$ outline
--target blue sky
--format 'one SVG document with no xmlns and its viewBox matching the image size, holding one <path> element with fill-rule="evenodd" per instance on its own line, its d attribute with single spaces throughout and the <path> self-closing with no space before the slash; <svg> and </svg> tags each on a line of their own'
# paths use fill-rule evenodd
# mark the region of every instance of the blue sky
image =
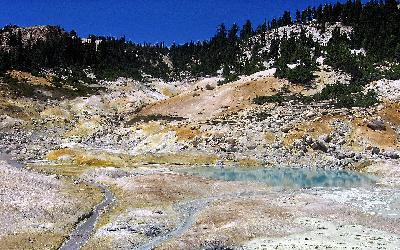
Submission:
<svg viewBox="0 0 400 250">
<path fill-rule="evenodd" d="M 137 42 L 147 42 L 154 43 L 163 41 L 169 44 L 173 42 L 181 43 L 192 40 L 194 41 L 207 39 L 215 33 L 217 25 L 223 22 L 228 26 L 235 22 L 241 25 L 249 18 L 254 24 L 260 24 L 265 19 L 269 20 L 280 15 L 285 10 L 303 9 L 309 5 L 314 6 L 324 3 L 337 1 L 321 0 L 129 0 L 62 0 L 0 0 L 0 26 L 15 24 L 21 26 L 44 25 L 60 25 L 68 31 L 76 30 L 80 36 L 85 37 L 90 34 L 117 36 L 125 35 L 127 39 Z"/>
</svg>

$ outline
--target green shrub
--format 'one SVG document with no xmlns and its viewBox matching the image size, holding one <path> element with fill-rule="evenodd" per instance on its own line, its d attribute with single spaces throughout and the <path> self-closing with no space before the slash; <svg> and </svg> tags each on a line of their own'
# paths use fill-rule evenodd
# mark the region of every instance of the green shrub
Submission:
<svg viewBox="0 0 400 250">
<path fill-rule="evenodd" d="M 400 79 L 400 65 L 398 65 L 391 68 L 391 69 L 384 72 L 383 71 L 383 76 L 388 79 L 391 80 L 396 80 Z"/>
<path fill-rule="evenodd" d="M 34 86 L 29 84 L 25 81 L 20 81 L 14 78 L 13 78 L 6 74 L 5 73 L 2 79 L 2 80 L 8 87 L 11 91 L 21 96 L 29 97 L 33 97 L 35 94 L 35 88 Z"/>
<path fill-rule="evenodd" d="M 356 107 L 369 107 L 379 103 L 379 100 L 377 99 L 377 95 L 374 91 L 370 91 L 366 94 L 362 93 L 358 93 L 354 95 L 354 101 L 353 106 Z"/>
<path fill-rule="evenodd" d="M 286 97 L 279 93 L 278 94 L 270 96 L 257 96 L 257 97 L 253 99 L 253 103 L 257 104 L 258 105 L 262 105 L 266 103 L 282 103 L 286 101 Z"/>
<path fill-rule="evenodd" d="M 177 116 L 172 116 L 157 114 L 151 114 L 153 115 L 142 116 L 140 115 L 136 116 L 128 121 L 127 125 L 132 125 L 137 123 L 142 122 L 146 123 L 152 121 L 166 121 L 170 122 L 175 121 L 181 121 L 185 120 L 185 118 Z"/>
<path fill-rule="evenodd" d="M 327 56 L 325 62 L 326 63 L 336 69 L 338 69 L 351 74 L 357 72 L 358 70 L 358 64 L 356 56 L 352 54 L 348 45 L 344 43 L 340 43 L 340 44 L 328 46 L 327 49 Z"/>
<path fill-rule="evenodd" d="M 243 67 L 239 69 L 240 73 L 244 75 L 251 75 L 265 69 L 264 65 L 263 65 L 260 63 L 254 62 L 256 61 L 252 61 L 247 63 L 246 63 Z"/>
<path fill-rule="evenodd" d="M 363 88 L 361 85 L 353 84 L 348 85 L 340 84 L 332 84 L 334 85 L 329 85 L 324 88 L 320 93 L 313 96 L 314 101 L 322 101 L 331 100 L 334 105 L 338 107 L 344 108 L 359 107 L 369 107 L 379 102 L 376 93 L 372 91 L 370 91 L 366 94 L 363 93 Z"/>
<path fill-rule="evenodd" d="M 381 74 L 379 72 L 374 66 L 375 58 L 371 56 L 355 55 L 352 54 L 348 45 L 344 43 L 342 43 L 335 45 L 331 45 L 327 47 L 327 57 L 325 61 L 326 63 L 336 69 L 341 70 L 349 74 L 352 78 L 351 82 L 358 85 L 365 86 L 370 82 L 381 78 Z"/>
<path fill-rule="evenodd" d="M 257 96 L 257 97 L 253 99 L 253 103 L 257 104 L 258 105 L 262 105 L 266 103 L 276 103 L 281 104 L 285 102 L 294 101 L 305 103 L 311 103 L 314 99 L 311 97 L 300 95 L 283 95 L 282 93 L 278 93 L 278 94 L 270 96 Z"/>
<path fill-rule="evenodd" d="M 335 99 L 341 96 L 348 95 L 352 93 L 354 93 L 359 92 L 363 90 L 362 86 L 354 84 L 347 85 L 338 83 L 337 84 L 327 85 L 321 92 L 321 93 L 315 95 L 314 98 L 321 100 Z"/>
<path fill-rule="evenodd" d="M 231 74 L 227 76 L 223 79 L 225 80 L 222 80 L 218 81 L 218 86 L 221 86 L 230 82 L 232 82 L 236 81 L 240 79 L 239 76 L 238 76 L 235 74 Z"/>
<path fill-rule="evenodd" d="M 277 68 L 277 70 L 275 74 L 276 77 L 281 78 L 285 78 L 289 80 L 290 82 L 303 85 L 311 85 L 312 82 L 315 78 L 313 71 L 313 69 L 304 65 L 300 65 L 292 69 L 288 67 L 281 68 Z"/>
<path fill-rule="evenodd" d="M 376 94 L 374 91 L 370 91 L 364 95 L 363 91 L 363 87 L 359 85 L 354 85 L 334 84 L 327 86 L 319 93 L 312 96 L 292 95 L 284 95 L 281 93 L 271 96 L 259 96 L 254 98 L 253 102 L 258 105 L 262 105 L 266 103 L 276 103 L 281 104 L 285 102 L 294 101 L 300 102 L 306 104 L 314 102 L 330 101 L 332 105 L 340 108 L 363 107 L 367 108 L 374 105 L 379 102 Z"/>
</svg>

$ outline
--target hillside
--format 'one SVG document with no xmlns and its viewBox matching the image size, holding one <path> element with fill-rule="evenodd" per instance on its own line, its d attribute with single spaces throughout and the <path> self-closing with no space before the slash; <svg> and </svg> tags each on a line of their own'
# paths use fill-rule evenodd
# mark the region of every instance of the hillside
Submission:
<svg viewBox="0 0 400 250">
<path fill-rule="evenodd" d="M 248 21 L 241 29 L 234 25 L 228 30 L 223 24 L 209 41 L 168 46 L 162 45 L 137 44 L 121 39 L 93 36 L 86 39 L 59 27 L 45 26 L 26 27 L 8 26 L 0 30 L 0 175 L 0 202 L 3 211 L 0 215 L 0 245 L 13 250 L 18 243 L 24 249 L 58 249 L 68 238 L 74 240 L 74 229 L 78 223 L 86 236 L 81 249 L 209 249 L 330 248 L 342 247 L 396 249 L 400 240 L 400 12 L 396 1 L 362 4 L 359 0 L 329 5 L 299 11 L 294 19 L 287 11 L 283 16 L 260 25 L 255 30 Z"/>
</svg>

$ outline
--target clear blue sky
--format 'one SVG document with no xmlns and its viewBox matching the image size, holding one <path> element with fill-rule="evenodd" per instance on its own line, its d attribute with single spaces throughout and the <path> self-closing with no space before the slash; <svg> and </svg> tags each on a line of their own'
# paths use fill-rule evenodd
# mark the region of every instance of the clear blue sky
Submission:
<svg viewBox="0 0 400 250">
<path fill-rule="evenodd" d="M 192 40 L 196 41 L 207 39 L 215 33 L 217 25 L 223 22 L 228 26 L 235 22 L 241 25 L 249 18 L 254 24 L 260 24 L 265 19 L 269 20 L 280 15 L 285 10 L 303 9 L 309 5 L 313 6 L 329 2 L 337 2 L 329 0 L 129 0 L 25 0 L 0 0 L 0 27 L 11 23 L 21 26 L 44 25 L 60 25 L 68 31 L 75 29 L 81 37 L 85 37 L 90 34 L 117 36 L 125 35 L 127 39 L 137 42 L 147 42 L 154 43 L 163 41 L 169 44 L 174 41 L 180 43 Z"/>
</svg>

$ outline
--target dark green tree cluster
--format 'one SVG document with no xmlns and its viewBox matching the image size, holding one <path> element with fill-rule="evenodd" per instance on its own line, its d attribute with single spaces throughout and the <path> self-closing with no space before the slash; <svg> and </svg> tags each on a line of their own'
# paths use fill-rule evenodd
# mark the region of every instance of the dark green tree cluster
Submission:
<svg viewBox="0 0 400 250">
<path fill-rule="evenodd" d="M 318 101 L 327 100 L 333 101 L 333 104 L 338 107 L 343 107 L 347 108 L 354 107 L 369 107 L 379 102 L 376 93 L 373 91 L 369 91 L 366 93 L 363 92 L 363 88 L 359 85 L 355 84 L 346 85 L 337 83 L 337 84 L 329 85 L 322 90 L 322 92 L 313 96 L 314 101 Z"/>
<path fill-rule="evenodd" d="M 237 24 L 233 24 L 231 28 L 228 30 L 224 24 L 219 25 L 216 34 L 209 40 L 196 43 L 192 42 L 181 45 L 173 44 L 170 49 L 170 56 L 174 66 L 174 76 L 178 75 L 182 72 L 188 72 L 190 75 L 195 76 L 214 75 L 222 68 L 231 70 L 225 70 L 225 72 L 235 71 L 237 75 L 241 69 L 238 60 L 240 53 L 240 42 L 249 39 L 254 33 L 252 26 L 250 21 L 247 21 L 241 30 Z"/>
<path fill-rule="evenodd" d="M 33 44 L 28 43 L 23 44 L 21 32 L 14 26 L 7 26 L 0 31 L 0 33 L 10 33 L 8 45 L 11 49 L 0 52 L 0 69 L 4 71 L 8 69 L 18 69 L 28 71 L 35 71 L 45 68 L 51 68 L 56 69 L 60 68 L 81 69 L 92 67 L 96 74 L 102 78 L 113 78 L 117 76 L 128 76 L 137 78 L 143 73 L 152 75 L 156 77 L 165 77 L 168 73 L 168 66 L 162 58 L 168 54 L 168 49 L 162 44 L 151 45 L 147 44 L 137 44 L 127 41 L 123 38 L 118 39 L 109 37 L 101 37 L 91 36 L 89 40 L 84 41 L 73 32 L 68 33 L 57 27 L 51 27 L 51 31 L 42 39 Z"/>
<path fill-rule="evenodd" d="M 67 41 L 67 36 L 63 33 L 59 27 L 52 27 L 52 32 L 57 35 L 51 37 L 51 41 L 47 42 L 38 41 L 34 44 L 23 44 L 21 31 L 15 26 L 10 25 L 3 28 L 0 32 L 0 34 L 6 33 L 9 34 L 7 46 L 10 49 L 6 52 L 0 52 L 0 69 L 4 70 L 10 68 L 14 68 L 31 69 L 41 67 L 54 67 L 62 64 L 66 64 L 65 50 L 66 50 L 65 46 Z M 45 39 L 50 39 L 49 37 Z"/>
<path fill-rule="evenodd" d="M 311 37 L 307 36 L 303 29 L 298 37 L 294 36 L 288 37 L 286 34 L 283 39 L 280 40 L 280 45 L 279 56 L 275 55 L 276 65 L 277 70 L 275 76 L 282 78 L 285 78 L 294 83 L 306 85 L 310 85 L 314 78 L 314 72 L 317 68 L 316 63 L 316 57 L 321 53 L 318 50 L 318 44 L 313 41 Z M 293 67 L 289 67 L 289 65 L 293 65 Z"/>
<path fill-rule="evenodd" d="M 400 48 L 400 11 L 396 0 L 377 1 L 373 0 L 363 5 L 361 0 L 349 0 L 345 3 L 328 4 L 314 8 L 308 8 L 302 12 L 297 11 L 296 18 L 296 23 L 307 23 L 313 20 L 324 29 L 326 23 L 331 23 L 340 22 L 345 25 L 352 26 L 354 30 L 351 45 L 354 47 L 362 47 L 366 49 L 368 53 L 374 56 L 376 60 L 384 60 L 388 58 L 398 60 L 398 52 Z"/>
<path fill-rule="evenodd" d="M 327 46 L 328 61 L 332 66 L 351 73 L 358 82 L 370 79 L 375 74 L 368 65 L 389 61 L 400 62 L 400 12 L 396 0 L 374 1 L 362 4 L 360 0 L 349 0 L 344 3 L 328 4 L 315 7 L 309 7 L 302 11 L 296 11 L 294 18 L 288 10 L 280 17 L 255 27 L 247 20 L 241 28 L 235 24 L 228 28 L 223 24 L 219 26 L 215 35 L 208 40 L 197 42 L 190 42 L 182 45 L 174 44 L 168 48 L 163 44 L 137 44 L 121 38 L 101 37 L 91 36 L 89 42 L 83 42 L 75 32 L 66 32 L 55 26 L 44 40 L 33 44 L 23 44 L 21 32 L 9 32 L 17 27 L 8 26 L 0 30 L 0 34 L 10 33 L 8 44 L 12 49 L 7 51 L 0 51 L 0 70 L 4 71 L 11 68 L 33 71 L 45 68 L 72 68 L 78 70 L 91 67 L 100 78 L 113 78 L 119 76 L 140 78 L 144 75 L 169 79 L 192 76 L 216 75 L 219 70 L 224 69 L 226 79 L 232 79 L 241 74 L 251 74 L 263 68 L 262 63 L 274 58 L 278 68 L 277 75 L 296 82 L 307 84 L 312 80 L 315 67 L 315 59 L 322 49 L 306 36 L 277 38 L 271 41 L 270 50 L 262 50 L 269 44 L 265 35 L 273 29 L 295 23 L 304 24 L 312 22 L 325 29 L 327 23 L 341 22 L 345 25 L 352 26 L 354 31 L 350 39 L 341 36 L 337 31 L 332 42 Z M 360 59 L 351 54 L 350 49 L 365 48 L 368 57 Z M 287 64 L 299 64 L 293 69 L 288 68 Z M 244 58 L 245 51 L 251 58 Z"/>
</svg>

